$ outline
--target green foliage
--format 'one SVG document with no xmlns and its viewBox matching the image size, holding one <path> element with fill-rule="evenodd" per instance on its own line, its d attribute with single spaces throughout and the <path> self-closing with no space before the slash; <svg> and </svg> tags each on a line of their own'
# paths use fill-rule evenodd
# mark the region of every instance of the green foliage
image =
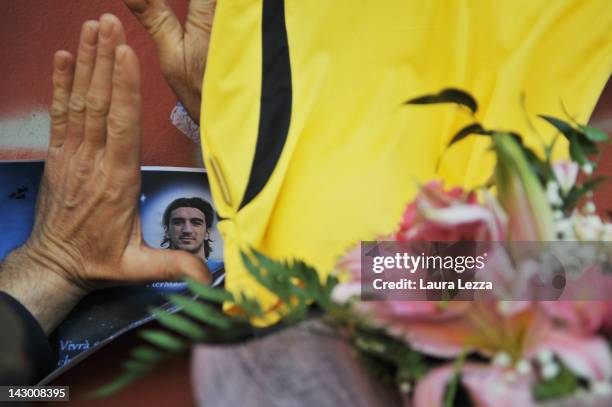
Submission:
<svg viewBox="0 0 612 407">
<path fill-rule="evenodd" d="M 169 296 L 170 301 L 182 308 L 182 312 L 206 324 L 212 325 L 214 327 L 222 329 L 227 329 L 231 326 L 232 322 L 226 315 L 211 306 L 182 295 L 177 294 L 173 294 Z M 173 329 L 172 325 L 166 325 L 166 327 Z M 164 321 L 160 320 L 160 323 L 164 324 Z"/>
<path fill-rule="evenodd" d="M 321 282 L 317 270 L 301 261 L 287 262 L 273 261 L 257 251 L 253 250 L 252 257 L 243 252 L 241 254 L 244 263 L 248 271 L 260 284 L 279 297 L 288 308 L 288 312 L 285 318 L 289 321 L 299 321 L 305 317 L 308 307 L 312 304 L 316 304 L 325 309 L 329 309 L 332 305 L 330 298 L 331 292 L 339 281 L 333 276 L 328 276 L 325 282 Z"/>
<path fill-rule="evenodd" d="M 152 309 L 151 312 L 163 329 L 150 329 L 144 330 L 138 334 L 151 345 L 139 346 L 131 352 L 130 359 L 123 364 L 124 373 L 112 382 L 95 392 L 92 396 L 99 397 L 109 395 L 123 388 L 155 367 L 161 362 L 199 342 L 227 344 L 252 338 L 255 330 L 250 324 L 250 319 L 265 315 L 263 308 L 257 300 L 240 293 L 236 296 L 225 290 L 206 286 L 192 279 L 187 279 L 187 287 L 194 297 L 176 294 L 169 296 L 169 302 L 181 311 L 174 313 L 159 309 Z M 322 283 L 315 269 L 303 262 L 297 261 L 291 263 L 275 261 L 256 251 L 252 251 L 249 255 L 241 253 L 246 268 L 257 281 L 281 299 L 286 307 L 283 323 L 291 323 L 299 321 L 306 317 L 310 305 L 316 305 L 328 310 L 332 305 L 330 298 L 331 292 L 338 281 L 332 275 Z M 237 306 L 242 312 L 235 315 L 222 312 L 220 308 L 224 302 Z"/>
<path fill-rule="evenodd" d="M 148 346 L 140 346 L 132 350 L 131 355 L 132 359 L 141 361 L 145 363 L 156 362 L 160 361 L 164 358 L 164 354 L 152 347 Z"/>
<path fill-rule="evenodd" d="M 563 367 L 559 374 L 555 378 L 546 381 L 542 380 L 533 385 L 532 392 L 535 400 L 539 401 L 543 401 L 561 398 L 570 395 L 575 392 L 579 385 L 579 382 L 576 376 L 567 368 Z"/>
<path fill-rule="evenodd" d="M 201 298 L 209 301 L 218 303 L 229 302 L 235 302 L 232 294 L 225 290 L 209 287 L 202 284 L 191 278 L 187 278 L 186 281 L 187 285 L 191 292 L 197 295 Z"/>
<path fill-rule="evenodd" d="M 554 127 L 567 139 L 569 146 L 570 158 L 581 166 L 588 165 L 595 167 L 594 156 L 599 156 L 600 151 L 596 143 L 606 143 L 611 140 L 605 132 L 591 126 L 573 123 L 548 115 L 538 115 L 544 120 Z M 552 152 L 556 139 L 553 140 L 551 144 L 543 146 L 544 159 L 539 156 L 535 151 L 524 144 L 521 135 L 511 132 L 484 128 L 480 122 L 473 122 L 455 133 L 448 144 L 449 147 L 472 135 L 490 137 L 512 137 L 519 145 L 531 169 L 545 189 L 547 183 L 555 180 L 550 161 Z M 477 112 L 477 104 L 473 96 L 463 90 L 451 88 L 447 88 L 436 94 L 428 94 L 408 100 L 405 104 L 426 104 L 453 103 L 469 108 L 473 114 Z M 583 195 L 593 190 L 604 178 L 587 179 L 582 185 L 577 185 L 562 198 L 563 202 L 561 209 L 565 211 L 570 211 L 576 206 Z"/>
<path fill-rule="evenodd" d="M 453 376 L 447 387 L 444 402 L 444 407 L 453 407 L 461 381 L 461 370 L 463 366 L 467 353 L 465 350 L 456 358 L 454 365 Z"/>
<path fill-rule="evenodd" d="M 446 88 L 435 94 L 429 94 L 411 99 L 405 102 L 405 104 L 429 104 L 452 103 L 467 107 L 472 113 L 476 113 L 478 106 L 476 100 L 468 93 L 462 90 L 454 88 Z"/>
<path fill-rule="evenodd" d="M 152 309 L 151 312 L 161 324 L 172 329 L 176 332 L 181 334 L 194 341 L 201 341 L 205 339 L 206 335 L 205 330 L 202 325 L 200 325 L 178 314 L 173 314 L 157 309 Z"/>
<path fill-rule="evenodd" d="M 450 146 L 472 134 L 481 135 L 490 135 L 490 132 L 482 127 L 481 123 L 473 123 L 464 127 L 457 132 L 454 136 L 449 143 L 449 147 Z"/>
<path fill-rule="evenodd" d="M 583 125 L 578 125 L 579 129 L 583 132 L 588 139 L 593 142 L 609 142 L 609 137 L 606 133 L 601 130 L 591 126 Z"/>
<path fill-rule="evenodd" d="M 361 321 L 352 321 L 356 322 L 350 334 L 351 343 L 360 354 L 372 372 L 385 381 L 390 381 L 400 386 L 405 383 L 411 383 L 425 376 L 428 371 L 429 367 L 423 355 L 412 349 L 404 342 L 390 336 L 382 330 L 372 327 Z"/>
<path fill-rule="evenodd" d="M 599 130 L 589 126 L 582 126 L 574 127 L 569 123 L 555 117 L 544 115 L 540 115 L 540 117 L 552 125 L 568 140 L 570 153 L 571 158 L 582 166 L 586 164 L 593 164 L 589 159 L 590 155 L 597 154 L 599 151 L 595 142 L 602 141 L 608 141 L 608 135 Z"/>
<path fill-rule="evenodd" d="M 431 359 L 412 349 L 404 342 L 390 336 L 380 329 L 369 326 L 347 307 L 336 305 L 331 300 L 331 292 L 338 283 L 337 277 L 330 275 L 323 281 L 315 269 L 302 261 L 276 261 L 255 250 L 240 253 L 246 269 L 258 283 L 279 298 L 283 305 L 278 311 L 283 314 L 282 323 L 286 325 L 304 320 L 311 306 L 317 306 L 325 311 L 328 321 L 347 329 L 351 343 L 371 368 L 381 376 L 385 377 L 402 388 L 425 376 L 429 369 L 442 362 Z M 180 311 L 173 313 L 159 309 L 150 310 L 162 328 L 139 332 L 146 344 L 132 350 L 129 360 L 124 363 L 122 375 L 93 394 L 99 397 L 111 394 L 126 386 L 169 358 L 199 342 L 228 344 L 251 339 L 257 330 L 250 323 L 254 318 L 263 317 L 265 310 L 256 298 L 247 297 L 244 293 L 231 293 L 223 289 L 211 288 L 189 278 L 186 285 L 193 296 L 171 295 L 168 300 Z M 449 143 L 449 147 L 472 135 L 507 141 L 506 136 L 516 141 L 528 164 L 543 186 L 554 178 L 550 164 L 550 158 L 554 143 L 544 146 L 543 158 L 524 144 L 520 135 L 513 132 L 487 129 L 476 121 L 458 130 Z M 606 133 L 589 126 L 572 124 L 550 116 L 539 116 L 555 127 L 569 141 L 571 157 L 580 164 L 594 165 L 589 159 L 598 152 L 597 143 L 610 141 Z M 546 400 L 570 394 L 578 385 L 577 379 L 566 368 L 555 379 L 537 383 L 532 389 L 537 400 Z M 467 108 L 474 115 L 479 108 L 476 101 L 468 92 L 448 87 L 436 94 L 430 94 L 408 100 L 406 104 L 454 103 Z M 576 186 L 565 195 L 563 209 L 571 210 L 584 194 L 594 189 L 604 178 L 594 178 Z M 461 398 L 460 375 L 466 353 L 456 359 L 454 375 L 446 390 L 445 405 L 449 405 Z M 241 312 L 229 314 L 222 311 L 222 306 L 228 304 L 238 308 Z"/>
<path fill-rule="evenodd" d="M 582 183 L 583 184 L 574 185 L 570 191 L 564 196 L 562 196 L 563 204 L 562 210 L 569 211 L 577 205 L 581 197 L 587 193 L 592 191 L 601 183 L 610 179 L 610 177 L 599 176 L 588 180 Z"/>
<path fill-rule="evenodd" d="M 186 347 L 186 343 L 180 339 L 173 335 L 163 331 L 159 330 L 146 330 L 140 333 L 140 335 L 142 338 L 159 347 L 159 348 L 174 352 L 182 350 Z"/>
</svg>

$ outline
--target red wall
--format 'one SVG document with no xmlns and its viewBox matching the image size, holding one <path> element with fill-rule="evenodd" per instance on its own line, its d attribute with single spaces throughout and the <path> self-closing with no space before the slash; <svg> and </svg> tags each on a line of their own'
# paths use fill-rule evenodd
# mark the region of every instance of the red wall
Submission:
<svg viewBox="0 0 612 407">
<path fill-rule="evenodd" d="M 591 118 L 591 124 L 605 131 L 612 136 L 612 79 L 610 79 L 607 84 L 599 100 L 595 110 Z M 612 215 L 605 213 L 612 210 L 612 179 L 604 183 L 596 190 L 595 199 L 600 215 L 604 216 L 608 221 L 612 221 Z M 603 146 L 603 153 L 597 170 L 595 175 L 603 175 L 612 177 L 612 143 Z"/>
<path fill-rule="evenodd" d="M 106 11 L 118 16 L 125 26 L 128 42 L 136 51 L 141 60 L 143 79 L 144 125 L 143 160 L 146 165 L 200 166 L 199 148 L 169 123 L 169 115 L 176 100 L 163 78 L 159 69 L 153 44 L 145 31 L 127 9 L 121 0 L 2 0 L 0 4 L 0 96 L 0 131 L 13 119 L 11 130 L 15 129 L 15 121 L 22 121 L 24 125 L 18 126 L 19 138 L 10 140 L 0 132 L 0 159 L 31 158 L 43 158 L 46 137 L 44 124 L 36 111 L 44 110 L 50 101 L 52 89 L 51 84 L 52 54 L 57 50 L 63 48 L 75 53 L 81 24 L 88 19 L 96 19 Z M 167 0 L 181 16 L 185 15 L 188 0 Z"/>
</svg>

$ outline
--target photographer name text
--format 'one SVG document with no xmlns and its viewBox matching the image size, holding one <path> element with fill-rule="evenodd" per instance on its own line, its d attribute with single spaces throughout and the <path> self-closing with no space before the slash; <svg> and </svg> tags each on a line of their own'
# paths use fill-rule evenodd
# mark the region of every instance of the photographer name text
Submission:
<svg viewBox="0 0 612 407">
<path fill-rule="evenodd" d="M 493 290 L 493 283 L 489 281 L 474 281 L 457 277 L 466 271 L 478 271 L 484 268 L 487 257 L 487 253 L 477 256 L 444 256 L 419 254 L 421 255 L 412 255 L 405 253 L 397 253 L 392 256 L 374 256 L 371 271 L 377 275 L 386 272 L 402 272 L 411 274 L 413 279 L 400 277 L 396 274 L 391 282 L 379 277 L 373 280 L 372 285 L 375 290 Z M 426 278 L 418 277 L 413 274 L 417 272 L 437 271 L 446 274 L 453 274 L 455 278 L 436 281 Z"/>
</svg>

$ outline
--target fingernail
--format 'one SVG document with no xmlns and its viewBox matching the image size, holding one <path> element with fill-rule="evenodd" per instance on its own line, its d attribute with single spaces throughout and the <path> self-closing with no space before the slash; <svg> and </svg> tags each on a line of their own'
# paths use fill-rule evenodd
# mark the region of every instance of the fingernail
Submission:
<svg viewBox="0 0 612 407">
<path fill-rule="evenodd" d="M 113 24 L 111 20 L 109 18 L 105 18 L 105 16 L 104 15 L 101 19 L 100 24 L 100 34 L 101 38 L 107 39 L 111 36 L 113 28 Z"/>
<path fill-rule="evenodd" d="M 91 45 L 95 45 L 97 41 L 97 33 L 98 23 L 94 21 L 89 21 L 84 24 L 83 36 L 83 41 L 88 44 Z"/>
<path fill-rule="evenodd" d="M 64 71 L 66 69 L 67 65 L 67 60 L 66 56 L 59 53 L 56 53 L 54 58 L 54 62 L 56 69 L 60 71 Z"/>
</svg>

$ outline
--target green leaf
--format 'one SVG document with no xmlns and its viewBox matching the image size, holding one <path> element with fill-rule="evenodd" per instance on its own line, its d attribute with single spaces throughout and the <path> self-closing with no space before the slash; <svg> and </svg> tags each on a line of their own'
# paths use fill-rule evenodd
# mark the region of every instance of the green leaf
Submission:
<svg viewBox="0 0 612 407">
<path fill-rule="evenodd" d="M 208 305 L 195 301 L 190 298 L 177 294 L 169 294 L 169 300 L 176 305 L 182 307 L 182 311 L 186 314 L 192 317 L 221 329 L 226 329 L 230 327 L 232 323 L 231 317 L 215 309 Z"/>
<path fill-rule="evenodd" d="M 418 97 L 406 101 L 405 104 L 428 104 L 449 103 L 453 103 L 465 106 L 473 113 L 476 113 L 478 107 L 475 99 L 468 93 L 462 90 L 454 88 L 446 88 L 436 94 L 431 94 Z"/>
<path fill-rule="evenodd" d="M 141 374 L 146 372 L 152 369 L 155 365 L 150 363 L 145 362 L 136 360 L 129 360 L 127 361 L 122 363 L 122 367 L 127 370 L 136 372 Z"/>
<path fill-rule="evenodd" d="M 535 400 L 542 401 L 562 398 L 571 394 L 578 388 L 578 381 L 575 375 L 568 369 L 564 367 L 556 377 L 551 380 L 545 381 L 540 381 L 534 384 L 532 388 L 532 392 Z"/>
<path fill-rule="evenodd" d="M 584 165 L 590 162 L 586 152 L 578 141 L 577 136 L 573 135 L 569 137 L 570 139 L 569 147 L 570 157 L 580 165 Z"/>
<path fill-rule="evenodd" d="M 594 141 L 592 141 L 586 133 L 579 129 L 576 129 L 566 122 L 560 119 L 551 116 L 541 115 L 538 117 L 540 117 L 552 125 L 560 132 L 564 135 L 569 142 L 569 149 L 571 158 L 575 161 L 582 165 L 589 163 L 588 155 L 598 154 L 598 149 Z M 593 135 L 591 131 L 591 137 L 598 137 Z"/>
<path fill-rule="evenodd" d="M 202 341 L 206 337 L 206 333 L 202 327 L 191 321 L 179 315 L 170 313 L 157 309 L 152 309 L 151 312 L 163 326 L 183 335 L 195 341 Z"/>
<path fill-rule="evenodd" d="M 130 355 L 134 359 L 151 364 L 156 363 L 161 360 L 166 356 L 160 352 L 152 347 L 146 346 L 139 346 L 131 351 Z"/>
<path fill-rule="evenodd" d="M 240 293 L 240 297 L 236 304 L 238 306 L 243 310 L 250 316 L 254 316 L 259 317 L 263 315 L 263 311 L 261 306 L 257 300 L 251 299 L 247 297 L 242 293 Z"/>
<path fill-rule="evenodd" d="M 308 303 L 301 299 L 300 299 L 297 304 L 293 305 L 288 313 L 285 317 L 285 321 L 289 324 L 293 324 L 303 320 L 307 316 L 308 308 Z"/>
<path fill-rule="evenodd" d="M 563 199 L 563 209 L 567 211 L 575 208 L 579 201 L 582 196 L 588 192 L 593 191 L 601 182 L 608 181 L 612 178 L 609 177 L 601 176 L 590 179 L 586 181 L 580 185 L 575 185 L 568 193 Z"/>
<path fill-rule="evenodd" d="M 195 294 L 206 300 L 213 302 L 221 303 L 226 302 L 233 302 L 234 299 L 231 293 L 223 289 L 214 288 L 210 287 L 198 282 L 191 278 L 186 279 L 188 288 Z"/>
<path fill-rule="evenodd" d="M 461 372 L 467 353 L 466 349 L 456 358 L 454 365 L 454 369 L 453 376 L 447 387 L 445 399 L 444 404 L 445 407 L 453 407 L 455 398 L 460 384 Z"/>
<path fill-rule="evenodd" d="M 305 287 L 307 293 L 310 298 L 320 304 L 326 301 L 324 287 L 321 282 L 320 277 L 316 269 L 306 264 L 306 263 L 301 262 L 301 269 L 303 270 Z"/>
<path fill-rule="evenodd" d="M 163 349 L 176 352 L 184 349 L 186 345 L 183 341 L 168 333 L 160 330 L 146 330 L 141 332 L 140 332 L 139 336 L 151 343 Z"/>
<path fill-rule="evenodd" d="M 579 125 L 579 127 L 589 140 L 593 142 L 608 142 L 609 138 L 608 134 L 601 130 L 597 128 L 591 126 L 585 125 Z"/>
<path fill-rule="evenodd" d="M 543 160 L 530 148 L 524 145 L 521 145 L 522 150 L 530 166 L 534 172 L 537 176 L 543 186 L 545 186 L 547 181 L 554 176 L 550 167 L 547 162 Z"/>
<path fill-rule="evenodd" d="M 322 284 L 316 269 L 300 260 L 289 263 L 274 260 L 251 248 L 250 255 L 242 251 L 241 255 L 246 268 L 258 282 L 280 298 L 285 305 L 287 312 L 284 319 L 289 323 L 296 322 L 305 318 L 311 305 L 316 302 L 323 308 L 329 308 L 331 302 L 330 298 L 332 289 L 337 283 L 336 278 L 328 279 L 329 287 Z"/>
<path fill-rule="evenodd" d="M 404 342 L 389 336 L 386 332 L 360 323 L 358 323 L 352 331 L 351 341 L 353 345 L 360 354 L 370 366 L 376 367 L 383 376 L 393 375 L 395 382 L 399 384 L 416 380 L 424 377 L 428 369 L 427 363 L 422 355 L 412 349 Z M 353 318 L 351 322 L 355 322 Z"/>
<path fill-rule="evenodd" d="M 466 126 L 461 129 L 455 134 L 451 140 L 448 145 L 449 147 L 465 138 L 469 135 L 473 134 L 480 135 L 489 135 L 489 132 L 484 129 L 481 124 L 477 123 L 473 123 Z"/>
<path fill-rule="evenodd" d="M 598 154 L 599 150 L 596 143 L 588 139 L 585 134 L 578 132 L 577 132 L 575 136 L 575 141 L 579 144 L 586 155 L 593 155 Z"/>
<path fill-rule="evenodd" d="M 324 300 L 319 303 L 325 310 L 329 310 L 334 304 L 331 299 L 331 295 L 334 288 L 338 285 L 339 281 L 337 277 L 330 274 L 328 276 L 322 292 L 322 300 Z"/>
<path fill-rule="evenodd" d="M 245 253 L 241 252 L 242 259 L 249 273 L 262 285 L 281 299 L 284 303 L 289 304 L 291 300 L 292 289 L 292 285 L 289 280 L 290 276 L 288 273 L 282 273 L 287 270 L 284 265 L 273 261 L 260 254 L 259 260 L 260 259 L 264 260 L 264 264 L 257 265 L 252 262 L 249 256 Z M 254 256 L 257 257 L 257 253 L 253 251 Z"/>
<path fill-rule="evenodd" d="M 560 132 L 570 141 L 571 136 L 576 133 L 576 130 L 568 123 L 560 119 L 551 116 L 545 115 L 539 115 L 539 117 L 543 119 L 552 125 Z"/>
</svg>

